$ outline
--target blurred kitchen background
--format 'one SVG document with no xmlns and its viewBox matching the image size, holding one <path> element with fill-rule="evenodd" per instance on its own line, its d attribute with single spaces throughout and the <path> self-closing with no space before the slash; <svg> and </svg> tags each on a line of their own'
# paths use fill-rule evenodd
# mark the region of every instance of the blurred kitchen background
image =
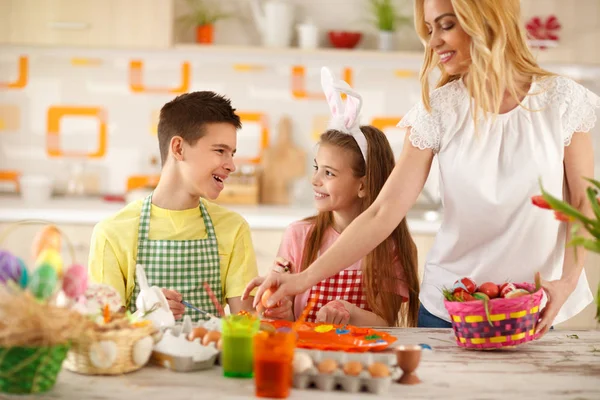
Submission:
<svg viewBox="0 0 600 400">
<path fill-rule="evenodd" d="M 330 114 L 320 90 L 320 66 L 329 66 L 362 94 L 364 100 L 362 123 L 375 125 L 385 132 L 398 155 L 404 138 L 395 126 L 407 110 L 421 98 L 418 75 L 422 60 L 422 46 L 413 29 L 412 0 L 385 1 L 351 0 L 0 0 L 0 232 L 22 219 L 36 218 L 56 222 L 72 240 L 77 261 L 86 264 L 93 225 L 134 199 L 141 198 L 155 187 L 160 169 L 156 132 L 159 108 L 178 94 L 198 90 L 212 90 L 230 97 L 244 124 L 238 135 L 237 173 L 231 177 L 218 201 L 242 214 L 250 223 L 261 272 L 266 271 L 276 253 L 283 230 L 291 222 L 312 214 L 311 165 L 318 135 L 325 129 Z M 600 95 L 600 0 L 538 0 L 522 0 L 523 20 L 533 50 L 543 67 L 573 78 Z M 421 268 L 443 215 L 438 188 L 437 165 L 433 167 L 426 187 L 407 219 L 419 249 L 419 263 Z M 0 239 L 5 246 L 27 259 L 34 227 L 18 227 Z M 594 292 L 600 278 L 600 258 L 590 255 L 585 267 Z M 569 328 L 594 326 L 593 306 L 564 325 Z M 593 130 L 596 159 L 596 177 L 600 169 L 599 123 Z M 373 3 L 383 3 L 375 10 Z"/>
</svg>

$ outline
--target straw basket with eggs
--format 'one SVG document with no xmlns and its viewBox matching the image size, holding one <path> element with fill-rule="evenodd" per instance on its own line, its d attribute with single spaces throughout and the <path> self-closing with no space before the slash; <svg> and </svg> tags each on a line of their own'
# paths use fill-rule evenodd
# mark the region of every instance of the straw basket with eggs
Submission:
<svg viewBox="0 0 600 400">
<path fill-rule="evenodd" d="M 60 251 L 62 234 L 56 227 L 47 226 L 39 232 L 34 241 L 33 254 L 36 261 L 32 270 L 28 270 L 23 260 L 4 249 L 0 249 L 0 392 L 9 393 L 39 393 L 49 391 L 54 385 L 72 341 L 84 331 L 88 323 L 87 319 L 75 311 L 56 304 L 56 294 L 61 292 L 74 297 L 82 293 L 87 283 L 86 269 L 75 263 L 64 271 Z M 22 221 L 7 228 L 0 236 L 0 243 L 12 231 L 23 225 L 45 223 L 38 221 Z"/>
</svg>

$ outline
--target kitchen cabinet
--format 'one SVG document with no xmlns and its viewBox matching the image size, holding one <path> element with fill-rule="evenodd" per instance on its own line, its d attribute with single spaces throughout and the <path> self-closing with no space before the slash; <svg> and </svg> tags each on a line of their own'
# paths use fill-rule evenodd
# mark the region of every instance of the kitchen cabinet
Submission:
<svg viewBox="0 0 600 400">
<path fill-rule="evenodd" d="M 173 0 L 0 0 L 0 43 L 31 45 L 53 45 L 99 47 L 114 47 L 165 48 L 171 46 L 173 25 Z"/>
</svg>

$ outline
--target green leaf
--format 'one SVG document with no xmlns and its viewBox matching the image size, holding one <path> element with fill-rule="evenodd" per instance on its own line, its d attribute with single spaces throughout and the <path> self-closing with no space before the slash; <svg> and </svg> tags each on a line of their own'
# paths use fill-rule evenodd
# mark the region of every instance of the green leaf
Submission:
<svg viewBox="0 0 600 400">
<path fill-rule="evenodd" d="M 566 215 L 574 218 L 582 222 L 587 230 L 594 236 L 599 237 L 600 233 L 600 220 L 595 221 L 589 218 L 582 213 L 578 210 L 569 204 L 556 198 L 550 194 L 545 191 L 540 180 L 540 186 L 543 198 L 549 203 L 550 207 L 554 210 L 559 211 Z"/>
<path fill-rule="evenodd" d="M 592 178 L 583 178 L 585 179 L 591 183 L 595 186 L 596 186 L 599 191 L 600 189 L 600 181 L 598 181 Z"/>
<path fill-rule="evenodd" d="M 486 315 L 487 320 L 491 327 L 492 325 L 493 327 L 493 322 L 492 324 L 489 308 L 489 300 L 485 299 L 484 302 L 484 307 Z"/>
<path fill-rule="evenodd" d="M 600 204 L 599 204 L 597 199 L 598 193 L 597 189 L 590 187 L 586 188 L 586 192 L 589 202 L 590 200 L 591 207 L 596 217 L 596 219 L 600 220 Z"/>
</svg>

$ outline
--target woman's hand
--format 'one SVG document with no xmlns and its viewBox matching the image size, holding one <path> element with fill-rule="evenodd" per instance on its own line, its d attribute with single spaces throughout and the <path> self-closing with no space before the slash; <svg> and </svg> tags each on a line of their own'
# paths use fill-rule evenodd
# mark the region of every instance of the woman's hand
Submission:
<svg viewBox="0 0 600 400">
<path fill-rule="evenodd" d="M 310 288 L 308 281 L 304 272 L 296 274 L 290 274 L 271 271 L 266 277 L 258 277 L 252 280 L 245 289 L 243 296 L 248 295 L 254 288 L 259 287 L 254 299 L 254 307 L 260 304 L 262 296 L 267 289 L 272 289 L 273 291 L 267 302 L 267 308 L 271 308 L 286 297 L 293 296 L 304 292 Z"/>
<path fill-rule="evenodd" d="M 178 292 L 174 290 L 171 290 L 163 288 L 161 290 L 166 298 L 169 305 L 170 309 L 174 316 L 175 320 L 181 319 L 185 311 L 185 306 L 181 303 L 182 299 L 182 295 Z"/>
<path fill-rule="evenodd" d="M 316 322 L 322 322 L 339 325 L 344 325 L 349 323 L 351 316 L 351 310 L 355 306 L 348 302 L 343 300 L 333 300 L 321 308 L 317 313 L 316 318 Z"/>
<path fill-rule="evenodd" d="M 542 281 L 542 286 L 548 297 L 546 305 L 540 314 L 540 318 L 537 324 L 536 333 L 540 337 L 547 333 L 552 325 L 555 318 L 567 299 L 574 289 L 570 283 L 564 280 L 555 280 L 553 281 Z"/>
</svg>

